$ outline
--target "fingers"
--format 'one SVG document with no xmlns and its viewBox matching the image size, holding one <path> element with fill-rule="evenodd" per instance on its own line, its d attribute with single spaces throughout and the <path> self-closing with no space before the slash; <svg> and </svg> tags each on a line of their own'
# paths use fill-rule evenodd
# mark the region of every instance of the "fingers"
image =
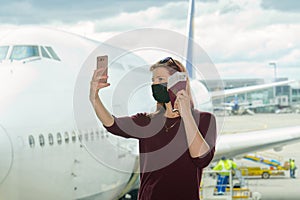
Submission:
<svg viewBox="0 0 300 200">
<path fill-rule="evenodd" d="M 181 108 L 186 107 L 190 107 L 190 98 L 188 94 L 185 90 L 182 90 L 177 93 L 177 97 L 175 103 L 178 103 L 178 106 Z"/>
<path fill-rule="evenodd" d="M 96 90 L 110 86 L 110 83 L 100 82 L 95 81 L 91 81 L 91 87 Z"/>
<path fill-rule="evenodd" d="M 94 74 L 101 73 L 99 74 L 103 74 L 106 70 L 106 68 L 98 68 L 100 69 L 95 69 L 94 72 Z"/>
<path fill-rule="evenodd" d="M 92 81 L 96 81 L 97 83 L 100 79 L 104 79 L 104 80 L 108 78 L 109 77 L 105 74 L 105 70 L 104 68 L 100 68 L 95 70 L 94 71 L 94 75 L 93 73 Z"/>
<path fill-rule="evenodd" d="M 108 76 L 106 75 L 102 76 L 97 76 L 91 80 L 93 81 L 91 82 L 97 82 L 102 81 L 103 82 L 107 82 Z"/>
<path fill-rule="evenodd" d="M 179 107 L 179 103 L 177 97 L 174 103 L 174 109 L 177 109 L 178 111 Z"/>
<path fill-rule="evenodd" d="M 177 95 L 177 99 L 181 100 L 182 99 L 189 99 L 189 97 L 186 91 L 185 90 L 181 90 L 177 93 L 176 97 Z"/>
<path fill-rule="evenodd" d="M 110 83 L 98 83 L 98 86 L 97 84 L 98 89 L 103 88 L 110 86 Z"/>
<path fill-rule="evenodd" d="M 94 70 L 93 76 L 92 77 L 91 84 L 97 84 L 93 86 L 93 87 L 98 89 L 106 87 L 110 85 L 111 84 L 107 84 L 107 80 L 108 78 L 107 74 L 103 74 L 105 73 L 105 69 L 101 68 Z"/>
</svg>

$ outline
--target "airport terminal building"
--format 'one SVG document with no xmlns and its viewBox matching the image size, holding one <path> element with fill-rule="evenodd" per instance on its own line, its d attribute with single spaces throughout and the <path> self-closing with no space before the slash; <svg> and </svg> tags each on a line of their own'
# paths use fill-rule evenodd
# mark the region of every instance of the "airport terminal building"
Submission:
<svg viewBox="0 0 300 200">
<path fill-rule="evenodd" d="M 229 96 L 224 99 L 214 100 L 212 105 L 216 106 L 227 102 L 227 103 L 235 101 L 242 103 L 248 102 L 250 104 L 262 104 L 267 105 L 263 107 L 259 107 L 255 108 L 255 112 L 259 112 L 266 113 L 274 112 L 278 109 L 288 107 L 295 105 L 300 105 L 300 85 L 294 84 L 289 85 L 279 86 L 270 88 L 242 94 L 238 94 L 233 96 Z M 206 85 L 209 91 L 217 91 L 221 88 L 227 89 L 231 89 L 257 85 L 266 84 L 265 79 L 258 79 L 255 78 L 251 79 L 226 79 L 222 80 L 223 82 L 223 86 L 220 86 L 220 81 L 209 80 L 201 81 L 204 85 Z M 288 78 L 279 78 L 275 81 L 284 81 L 288 80 Z"/>
</svg>

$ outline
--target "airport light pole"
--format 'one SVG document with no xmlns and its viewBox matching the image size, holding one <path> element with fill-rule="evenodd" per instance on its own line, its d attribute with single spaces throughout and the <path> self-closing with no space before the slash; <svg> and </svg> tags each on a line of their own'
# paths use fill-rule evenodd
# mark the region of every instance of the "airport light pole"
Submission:
<svg viewBox="0 0 300 200">
<path fill-rule="evenodd" d="M 275 62 L 270 62 L 269 65 L 274 67 L 274 82 L 276 82 L 277 76 L 277 67 Z M 276 92 L 276 88 L 274 85 L 273 90 L 273 95 L 274 101 L 275 103 Z"/>
<path fill-rule="evenodd" d="M 274 82 L 276 82 L 277 76 L 277 66 L 275 62 L 270 62 L 269 65 L 273 65 L 274 69 Z"/>
</svg>

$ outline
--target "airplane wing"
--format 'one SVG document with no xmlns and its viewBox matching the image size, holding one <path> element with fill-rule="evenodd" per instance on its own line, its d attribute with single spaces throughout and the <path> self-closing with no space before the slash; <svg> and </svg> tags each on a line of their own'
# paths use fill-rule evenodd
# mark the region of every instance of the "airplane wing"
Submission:
<svg viewBox="0 0 300 200">
<path fill-rule="evenodd" d="M 212 109 L 217 110 L 223 110 L 232 111 L 233 110 L 231 106 L 214 106 L 214 108 Z"/>
<path fill-rule="evenodd" d="M 295 126 L 293 127 L 289 127 L 272 129 L 256 131 L 247 132 L 234 134 L 227 134 L 219 136 L 218 141 L 217 139 L 216 154 L 213 160 L 217 160 L 225 155 L 228 157 L 233 157 L 245 154 L 245 153 L 254 152 L 267 149 L 273 149 L 277 151 L 281 150 L 284 145 L 300 142 L 300 126 Z"/>
<path fill-rule="evenodd" d="M 252 105 L 244 106 L 245 109 L 256 108 L 265 107 L 278 105 L 275 103 L 271 103 L 269 104 L 260 104 Z"/>
<path fill-rule="evenodd" d="M 210 93 L 212 100 L 222 98 L 227 96 L 231 96 L 237 94 L 249 92 L 259 90 L 268 88 L 277 86 L 291 84 L 289 83 L 295 82 L 294 80 L 290 80 L 288 81 L 284 81 L 272 83 L 259 85 L 244 87 L 232 89 L 228 89 L 220 91 L 216 91 L 210 92 Z"/>
</svg>

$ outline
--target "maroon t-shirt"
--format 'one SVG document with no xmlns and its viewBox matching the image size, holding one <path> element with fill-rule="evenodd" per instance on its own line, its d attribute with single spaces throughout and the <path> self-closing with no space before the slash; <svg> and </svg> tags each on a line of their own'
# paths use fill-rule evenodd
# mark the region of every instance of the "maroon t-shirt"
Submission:
<svg viewBox="0 0 300 200">
<path fill-rule="evenodd" d="M 202 135 L 210 147 L 210 151 L 206 155 L 199 157 L 193 159 L 190 155 L 184 125 L 181 117 L 171 118 L 166 118 L 163 114 L 159 114 L 152 118 L 144 114 L 138 114 L 131 117 L 114 117 L 115 123 L 110 127 L 105 127 L 110 133 L 127 138 L 135 138 L 139 140 L 140 164 L 140 179 L 139 200 L 199 200 L 199 190 L 202 173 L 202 169 L 210 163 L 214 155 L 216 138 L 216 124 L 215 117 L 210 113 L 193 110 L 193 115 L 195 120 Z"/>
</svg>

